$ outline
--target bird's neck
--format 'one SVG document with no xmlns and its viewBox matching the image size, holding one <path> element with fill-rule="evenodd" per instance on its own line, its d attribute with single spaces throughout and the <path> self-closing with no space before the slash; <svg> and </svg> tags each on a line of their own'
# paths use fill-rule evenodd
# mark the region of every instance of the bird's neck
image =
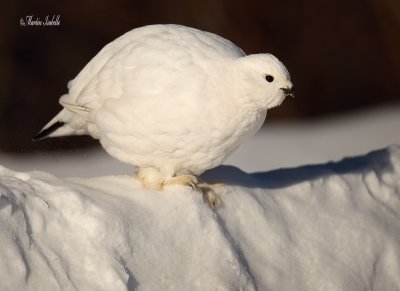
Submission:
<svg viewBox="0 0 400 291">
<path fill-rule="evenodd" d="M 221 74 L 217 80 L 216 88 L 220 88 L 215 93 L 219 95 L 215 99 L 218 104 L 212 104 L 213 108 L 220 108 L 218 115 L 215 120 L 219 120 L 219 124 L 223 125 L 225 129 L 224 131 L 230 139 L 235 140 L 235 143 L 239 142 L 253 134 L 261 127 L 265 119 L 267 111 L 266 109 L 261 109 L 255 104 L 250 101 L 254 98 L 250 98 L 247 94 L 248 91 L 241 88 L 240 79 L 235 77 L 235 74 L 229 76 L 229 74 Z M 225 84 L 222 86 L 217 86 L 217 84 Z M 240 141 L 236 139 L 239 137 Z"/>
</svg>

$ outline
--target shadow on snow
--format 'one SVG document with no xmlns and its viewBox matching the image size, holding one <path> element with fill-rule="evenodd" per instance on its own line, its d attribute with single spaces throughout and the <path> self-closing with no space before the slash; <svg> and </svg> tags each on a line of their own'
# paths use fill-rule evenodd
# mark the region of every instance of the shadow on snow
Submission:
<svg viewBox="0 0 400 291">
<path fill-rule="evenodd" d="M 233 185 L 254 188 L 263 188 L 272 189 L 283 188 L 306 181 L 313 180 L 323 177 L 333 175 L 341 175 L 351 173 L 363 174 L 371 171 L 375 171 L 381 173 L 389 172 L 393 171 L 393 166 L 390 159 L 391 153 L 391 148 L 387 148 L 378 150 L 362 156 L 350 157 L 337 162 L 331 162 L 324 164 L 310 165 L 302 166 L 294 168 L 280 169 L 265 172 L 247 173 L 233 166 L 227 166 L 223 165 L 205 172 L 202 176 L 207 182 L 224 183 L 228 185 Z"/>
</svg>

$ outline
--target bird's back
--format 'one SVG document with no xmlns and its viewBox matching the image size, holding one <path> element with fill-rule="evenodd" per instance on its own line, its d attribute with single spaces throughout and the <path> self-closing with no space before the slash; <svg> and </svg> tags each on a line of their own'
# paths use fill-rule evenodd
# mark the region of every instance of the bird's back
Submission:
<svg viewBox="0 0 400 291">
<path fill-rule="evenodd" d="M 241 49 L 228 40 L 214 34 L 179 25 L 170 24 L 168 25 L 150 25 L 131 30 L 107 45 L 95 56 L 69 84 L 69 93 L 62 97 L 63 102 L 84 106 L 99 97 L 96 91 L 110 90 L 110 96 L 100 96 L 100 98 L 117 97 L 126 92 L 121 92 L 121 86 L 127 87 L 123 82 L 127 83 L 133 80 L 124 80 L 128 74 L 138 68 L 141 75 L 149 74 L 159 67 L 163 67 L 164 75 L 168 68 L 182 69 L 187 62 L 187 67 L 194 66 L 203 67 L 207 66 L 208 60 L 212 62 L 226 58 L 237 58 L 245 55 Z M 106 82 L 113 78 L 118 79 L 118 82 Z M 147 89 L 156 89 L 155 83 Z M 102 102 L 105 100 L 97 100 Z"/>
</svg>

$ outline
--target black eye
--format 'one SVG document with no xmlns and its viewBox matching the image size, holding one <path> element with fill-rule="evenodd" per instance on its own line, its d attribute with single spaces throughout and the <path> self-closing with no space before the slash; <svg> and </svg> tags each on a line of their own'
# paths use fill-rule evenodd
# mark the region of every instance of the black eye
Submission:
<svg viewBox="0 0 400 291">
<path fill-rule="evenodd" d="M 274 77 L 270 75 L 266 75 L 265 78 L 268 82 L 273 82 L 274 78 Z"/>
</svg>

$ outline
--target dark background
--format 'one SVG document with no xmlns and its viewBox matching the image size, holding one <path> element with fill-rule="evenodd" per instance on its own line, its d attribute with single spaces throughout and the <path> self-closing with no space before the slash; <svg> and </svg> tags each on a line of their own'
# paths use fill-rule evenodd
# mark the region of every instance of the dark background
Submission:
<svg viewBox="0 0 400 291">
<path fill-rule="evenodd" d="M 32 143 L 30 138 L 60 110 L 59 97 L 67 91 L 66 85 L 104 45 L 126 32 L 136 27 L 156 23 L 177 23 L 216 33 L 231 40 L 247 53 L 269 52 L 275 55 L 287 66 L 296 88 L 296 99 L 287 100 L 280 108 L 269 112 L 269 122 L 284 119 L 308 119 L 400 101 L 400 0 L 342 0 L 332 1 L 300 0 L 296 1 L 214 0 L 191 1 L 179 0 L 164 1 L 148 0 L 131 1 L 125 0 L 103 1 L 59 1 L 41 0 L 27 1 L 17 0 L 0 3 L 0 151 L 18 153 L 30 151 L 80 148 L 98 143 L 89 138 L 79 137 L 55 139 Z M 60 15 L 60 25 L 52 27 L 20 26 L 20 19 L 29 15 L 43 19 L 47 16 Z"/>
</svg>

